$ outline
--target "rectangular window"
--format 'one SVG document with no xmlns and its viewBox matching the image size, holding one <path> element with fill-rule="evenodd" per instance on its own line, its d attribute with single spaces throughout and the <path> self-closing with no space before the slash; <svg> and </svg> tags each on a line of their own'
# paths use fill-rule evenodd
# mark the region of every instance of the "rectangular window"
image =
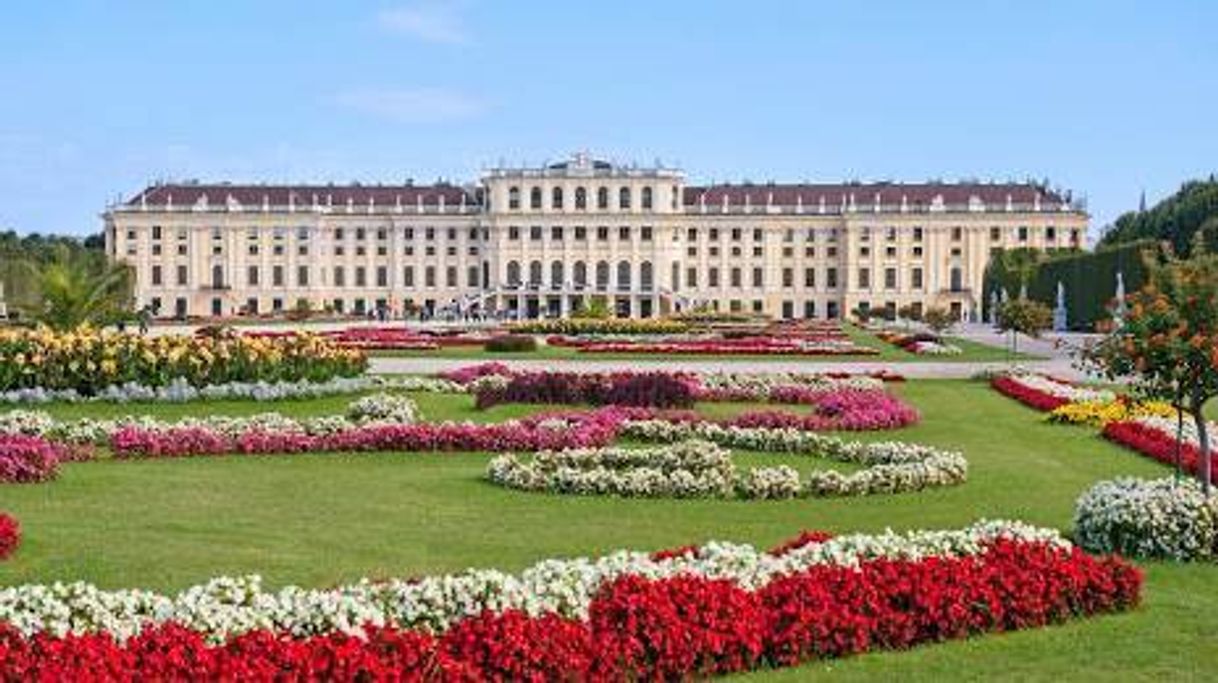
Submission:
<svg viewBox="0 0 1218 683">
<path fill-rule="evenodd" d="M 187 286 L 188 282 L 188 267 L 185 265 L 177 265 L 177 286 Z"/>
<path fill-rule="evenodd" d="M 388 287 L 388 276 L 387 267 L 383 266 L 378 266 L 376 270 L 376 283 L 377 287 Z"/>
<path fill-rule="evenodd" d="M 811 319 L 816 317 L 816 308 L 815 301 L 809 300 L 804 302 L 804 318 Z"/>
<path fill-rule="evenodd" d="M 520 240 L 520 228 L 517 226 L 509 226 L 508 233 L 508 239 L 513 241 Z"/>
<path fill-rule="evenodd" d="M 454 288 L 458 286 L 458 269 L 454 266 L 450 266 L 446 268 L 446 287 Z"/>
<path fill-rule="evenodd" d="M 709 241 L 715 241 L 719 240 L 719 228 L 711 228 L 709 232 Z"/>
<path fill-rule="evenodd" d="M 284 269 L 282 265 L 274 265 L 272 272 L 272 286 L 277 287 L 284 287 Z"/>
<path fill-rule="evenodd" d="M 297 286 L 301 287 L 305 287 L 309 286 L 309 270 L 308 266 L 297 266 Z"/>
<path fill-rule="evenodd" d="M 718 267 L 711 267 L 708 272 L 708 285 L 713 288 L 717 288 L 720 284 L 719 271 Z"/>
<path fill-rule="evenodd" d="M 923 287 L 923 271 L 921 267 L 914 267 L 911 271 L 911 287 L 916 290 L 921 290 Z"/>
<path fill-rule="evenodd" d="M 897 272 L 896 268 L 885 268 L 885 288 L 888 290 L 895 290 L 897 287 Z"/>
<path fill-rule="evenodd" d="M 915 227 L 913 230 L 913 241 L 918 242 L 923 241 L 923 227 Z"/>
<path fill-rule="evenodd" d="M 469 266 L 467 269 L 467 286 L 472 288 L 479 287 L 479 270 L 477 266 Z"/>
<path fill-rule="evenodd" d="M 733 267 L 730 271 L 730 286 L 736 288 L 742 287 L 742 269 Z"/>
<path fill-rule="evenodd" d="M 162 268 L 158 265 L 153 265 L 151 272 L 151 284 L 154 286 L 160 286 L 162 283 Z"/>
<path fill-rule="evenodd" d="M 1020 242 L 1024 242 L 1028 241 L 1029 233 L 1028 227 L 1024 226 L 1020 226 L 1018 229 L 1018 238 Z"/>
<path fill-rule="evenodd" d="M 564 238 L 564 234 L 563 227 L 559 226 L 553 226 L 551 229 L 551 240 L 558 241 L 562 241 Z"/>
<path fill-rule="evenodd" d="M 784 268 L 782 272 L 782 281 L 784 289 L 794 287 L 794 270 L 791 268 Z"/>
<path fill-rule="evenodd" d="M 838 287 L 837 268 L 831 267 L 826 270 L 826 287 L 833 289 Z"/>
<path fill-rule="evenodd" d="M 816 281 L 814 268 L 806 268 L 804 275 L 804 284 L 805 288 L 814 288 Z"/>
<path fill-rule="evenodd" d="M 436 286 L 436 271 L 434 266 L 426 266 L 425 269 L 424 286 L 430 288 Z"/>
<path fill-rule="evenodd" d="M 619 240 L 624 241 L 628 241 L 631 239 L 630 234 L 630 228 L 627 226 L 620 226 L 618 232 Z"/>
<path fill-rule="evenodd" d="M 763 240 L 763 233 L 762 229 L 755 228 L 752 233 L 753 237 L 753 241 L 759 242 Z"/>
<path fill-rule="evenodd" d="M 686 271 L 686 286 L 689 288 L 698 288 L 698 276 L 697 278 L 698 270 L 694 267 L 689 267 Z"/>
<path fill-rule="evenodd" d="M 759 288 L 763 287 L 763 269 L 759 267 L 755 267 L 752 271 L 752 286 L 755 288 Z"/>
<path fill-rule="evenodd" d="M 543 231 L 541 226 L 530 226 L 530 240 L 535 241 L 540 241 L 543 236 Z"/>
<path fill-rule="evenodd" d="M 951 230 L 951 241 L 962 241 L 963 232 L 961 227 L 953 227 Z"/>
<path fill-rule="evenodd" d="M 345 272 L 343 266 L 334 266 L 333 283 L 335 287 L 345 287 Z"/>
<path fill-rule="evenodd" d="M 733 228 L 730 233 L 732 241 L 741 241 L 742 237 L 742 230 L 739 228 Z"/>
<path fill-rule="evenodd" d="M 404 287 L 414 287 L 414 270 L 413 266 L 405 266 L 403 274 L 403 283 Z"/>
<path fill-rule="evenodd" d="M 362 266 L 357 266 L 355 270 L 355 287 L 367 287 L 366 267 Z"/>
<path fill-rule="evenodd" d="M 688 241 L 696 241 L 698 238 L 698 230 L 695 228 L 688 228 L 686 235 Z"/>
<path fill-rule="evenodd" d="M 651 241 L 653 233 L 652 227 L 647 226 L 643 226 L 640 230 L 640 241 Z"/>
<path fill-rule="evenodd" d="M 990 237 L 991 241 L 997 241 L 1001 240 L 1001 228 L 997 227 L 991 227 L 990 232 Z"/>
<path fill-rule="evenodd" d="M 576 226 L 574 229 L 574 239 L 578 241 L 582 241 L 586 240 L 587 236 L 587 232 L 586 227 L 582 226 Z"/>
<path fill-rule="evenodd" d="M 870 273 L 869 268 L 858 268 L 857 286 L 861 289 L 866 289 L 870 288 Z"/>
<path fill-rule="evenodd" d="M 248 286 L 255 287 L 259 285 L 259 270 L 257 266 L 249 266 L 247 270 L 247 282 Z"/>
<path fill-rule="evenodd" d="M 609 238 L 609 228 L 605 226 L 601 226 L 597 228 L 597 241 L 607 241 Z"/>
</svg>

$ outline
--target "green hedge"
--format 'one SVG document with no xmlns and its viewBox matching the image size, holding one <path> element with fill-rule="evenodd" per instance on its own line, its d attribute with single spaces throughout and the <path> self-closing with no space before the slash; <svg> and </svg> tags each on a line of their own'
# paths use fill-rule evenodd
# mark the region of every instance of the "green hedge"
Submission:
<svg viewBox="0 0 1218 683">
<path fill-rule="evenodd" d="M 1154 240 L 1143 240 L 1089 252 L 1078 252 L 1062 255 L 1050 255 L 1036 265 L 1027 284 L 1028 298 L 1042 302 L 1052 308 L 1056 305 L 1058 281 L 1064 286 L 1069 328 L 1077 330 L 1092 330 L 1096 321 L 1110 317 L 1109 306 L 1115 294 L 1117 272 L 1122 274 L 1126 292 L 1130 293 L 1142 287 L 1148 277 L 1143 254 L 1148 250 L 1157 255 L 1158 246 Z M 984 294 L 987 311 L 990 303 L 990 292 L 1000 287 L 997 278 L 987 273 Z M 1012 297 L 1018 296 L 1018 287 L 1007 286 L 1008 294 Z"/>
</svg>

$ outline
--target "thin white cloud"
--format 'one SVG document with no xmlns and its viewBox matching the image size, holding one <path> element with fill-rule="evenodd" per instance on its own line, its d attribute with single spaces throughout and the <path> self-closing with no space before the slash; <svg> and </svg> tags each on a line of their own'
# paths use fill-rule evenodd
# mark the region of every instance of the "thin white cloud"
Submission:
<svg viewBox="0 0 1218 683">
<path fill-rule="evenodd" d="M 377 15 L 377 23 L 384 31 L 409 36 L 426 42 L 446 44 L 466 44 L 471 40 L 464 23 L 460 5 L 454 2 L 428 0 L 401 7 L 383 10 Z"/>
<path fill-rule="evenodd" d="M 446 122 L 474 117 L 482 113 L 484 105 L 480 100 L 458 91 L 441 88 L 365 88 L 341 92 L 333 100 L 340 106 L 369 115 L 402 123 L 425 123 Z"/>
</svg>

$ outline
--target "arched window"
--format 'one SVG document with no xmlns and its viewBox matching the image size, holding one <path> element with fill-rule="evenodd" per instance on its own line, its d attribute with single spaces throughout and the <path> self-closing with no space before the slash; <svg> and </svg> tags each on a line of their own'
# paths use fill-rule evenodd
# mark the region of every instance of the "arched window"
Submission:
<svg viewBox="0 0 1218 683">
<path fill-rule="evenodd" d="M 576 261 L 573 268 L 574 272 L 573 279 L 576 287 L 583 287 L 587 285 L 587 267 L 584 261 Z"/>
<path fill-rule="evenodd" d="M 622 187 L 619 191 L 619 209 L 626 210 L 631 209 L 631 192 L 629 187 Z"/>
<path fill-rule="evenodd" d="M 621 260 L 617 266 L 617 288 L 620 290 L 629 290 L 631 286 L 631 265 L 627 260 Z"/>
<path fill-rule="evenodd" d="M 563 209 L 563 189 L 560 187 L 554 187 L 552 190 L 552 209 L 559 210 Z"/>
<path fill-rule="evenodd" d="M 510 210 L 520 210 L 520 189 L 516 186 L 510 186 L 508 193 L 508 202 Z"/>
<path fill-rule="evenodd" d="M 542 191 L 540 187 L 535 186 L 531 188 L 530 195 L 530 208 L 538 210 L 542 208 Z"/>
<path fill-rule="evenodd" d="M 529 285 L 538 286 L 542 283 L 543 271 L 543 266 L 541 261 L 531 261 L 529 267 Z"/>
<path fill-rule="evenodd" d="M 605 187 L 600 187 L 597 192 L 597 208 L 601 210 L 607 210 L 609 206 L 609 190 Z"/>
<path fill-rule="evenodd" d="M 576 188 L 575 193 L 575 210 L 587 210 L 587 189 L 581 186 Z"/>
<path fill-rule="evenodd" d="M 509 286 L 519 286 L 521 282 L 521 268 L 519 262 L 513 260 L 507 263 L 507 282 Z"/>
<path fill-rule="evenodd" d="M 550 283 L 553 288 L 561 288 L 564 284 L 564 266 L 562 261 L 558 260 L 554 260 L 551 264 L 550 273 Z"/>
<path fill-rule="evenodd" d="M 651 291 L 653 287 L 653 268 L 651 262 L 647 261 L 644 261 L 640 263 L 639 274 L 640 286 L 643 291 Z"/>
<path fill-rule="evenodd" d="M 649 210 L 653 208 L 653 189 L 649 186 L 645 186 L 641 192 L 641 208 L 644 210 Z"/>
<path fill-rule="evenodd" d="M 610 267 L 608 262 L 604 261 L 599 261 L 596 265 L 596 283 L 597 289 L 603 290 L 608 288 L 610 275 Z"/>
</svg>

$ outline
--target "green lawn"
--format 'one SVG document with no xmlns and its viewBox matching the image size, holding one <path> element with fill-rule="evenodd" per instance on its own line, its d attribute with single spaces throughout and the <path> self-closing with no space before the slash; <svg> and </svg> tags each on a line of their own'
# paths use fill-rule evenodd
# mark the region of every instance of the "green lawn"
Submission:
<svg viewBox="0 0 1218 683">
<path fill-rule="evenodd" d="M 479 566 L 518 569 L 544 557 L 600 553 L 623 547 L 649 549 L 719 538 L 770 545 L 810 527 L 839 531 L 958 527 L 983 516 L 1016 518 L 1068 530 L 1075 497 L 1095 480 L 1120 474 L 1157 475 L 1167 469 L 1100 440 L 1092 429 L 1045 424 L 1041 416 L 975 382 L 913 381 L 897 388 L 924 412 L 924 422 L 907 430 L 860 435 L 856 438 L 909 440 L 961 449 L 970 457 L 970 480 L 966 485 L 914 494 L 861 498 L 764 502 L 647 500 L 565 497 L 502 490 L 480 479 L 488 456 L 403 454 L 204 458 L 177 460 L 70 464 L 53 484 L 0 487 L 0 507 L 19 517 L 27 535 L 17 555 L 0 565 L 0 584 L 83 579 L 108 587 L 180 588 L 222 573 L 261 573 L 270 584 L 330 585 L 364 576 L 408 576 Z M 831 670 L 835 677 L 934 680 L 968 678 L 1070 679 L 1199 678 L 1218 656 L 1214 627 L 1218 604 L 1218 566 L 1147 564 L 1146 605 L 1134 613 L 1075 622 L 1064 626 L 866 656 L 761 675 L 796 681 Z M 502 419 L 535 408 L 508 405 L 479 414 L 466 396 L 418 395 L 418 400 L 429 419 Z M 160 415 L 266 411 L 267 404 L 221 403 L 150 407 Z M 315 414 L 339 411 L 349 399 L 340 397 L 279 404 L 284 413 Z M 145 412 L 143 406 L 55 406 L 56 415 Z M 748 454 L 742 463 L 805 460 Z"/>
<path fill-rule="evenodd" d="M 1021 353 L 1010 355 L 1005 349 L 955 337 L 947 337 L 949 341 L 962 349 L 963 353 L 951 356 L 917 355 L 882 341 L 869 332 L 852 326 L 845 326 L 845 331 L 856 344 L 877 350 L 878 354 L 859 354 L 832 356 L 781 356 L 758 354 L 726 355 L 676 354 L 582 353 L 572 348 L 544 346 L 533 352 L 488 352 L 479 346 L 447 347 L 429 351 L 371 351 L 374 356 L 492 360 L 508 359 L 601 360 L 636 360 L 641 361 L 702 359 L 706 360 L 750 362 L 762 359 L 819 362 L 992 362 L 1011 360 L 1033 360 L 1040 357 Z"/>
</svg>

